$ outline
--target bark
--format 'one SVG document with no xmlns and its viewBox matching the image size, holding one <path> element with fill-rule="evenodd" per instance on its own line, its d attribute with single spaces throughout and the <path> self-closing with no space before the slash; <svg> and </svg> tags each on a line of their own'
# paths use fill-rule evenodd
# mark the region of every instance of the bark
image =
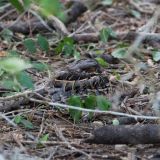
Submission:
<svg viewBox="0 0 160 160">
<path fill-rule="evenodd" d="M 92 136 L 85 140 L 84 141 L 88 143 L 103 144 L 153 144 L 160 143 L 160 125 L 153 124 L 149 124 L 147 125 L 126 125 L 112 126 L 108 125 L 97 129 L 94 131 Z"/>
</svg>

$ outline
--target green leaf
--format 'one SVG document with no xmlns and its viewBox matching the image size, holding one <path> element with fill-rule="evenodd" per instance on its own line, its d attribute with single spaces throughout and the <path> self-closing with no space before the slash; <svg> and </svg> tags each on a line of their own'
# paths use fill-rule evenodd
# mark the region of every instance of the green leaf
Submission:
<svg viewBox="0 0 160 160">
<path fill-rule="evenodd" d="M 4 69 L 3 71 L 0 67 L 0 78 L 4 73 Z"/>
<path fill-rule="evenodd" d="M 80 58 L 80 52 L 79 52 L 75 50 L 74 53 L 74 59 L 79 60 Z"/>
<path fill-rule="evenodd" d="M 13 57 L 11 58 L 16 57 L 20 57 L 20 54 L 15 50 L 9 50 L 8 52 L 8 56 Z"/>
<path fill-rule="evenodd" d="M 88 95 L 84 100 L 84 104 L 85 108 L 94 109 L 95 109 L 96 105 L 96 96 L 92 95 Z"/>
<path fill-rule="evenodd" d="M 107 67 L 108 65 L 108 63 L 103 59 L 99 57 L 98 57 L 96 58 L 95 58 L 98 63 L 103 67 Z"/>
<path fill-rule="evenodd" d="M 107 28 L 109 33 L 110 37 L 115 38 L 117 37 L 116 33 L 110 28 Z"/>
<path fill-rule="evenodd" d="M 27 39 L 25 39 L 23 43 L 26 48 L 28 51 L 28 52 L 32 53 L 32 54 L 36 52 L 37 48 L 36 50 L 36 44 L 34 40 L 29 38 Z"/>
<path fill-rule="evenodd" d="M 23 119 L 25 118 L 20 115 L 18 115 L 14 117 L 14 122 L 17 124 L 23 124 L 25 128 L 32 129 L 34 128 L 32 123 L 29 121 L 25 119 Z"/>
<path fill-rule="evenodd" d="M 100 55 L 104 53 L 106 51 L 102 50 L 97 50 L 96 49 L 95 54 Z"/>
<path fill-rule="evenodd" d="M 29 121 L 25 119 L 21 119 L 21 123 L 23 124 L 25 128 L 32 129 L 34 128 L 33 124 Z"/>
<path fill-rule="evenodd" d="M 24 118 L 20 115 L 18 115 L 14 117 L 14 122 L 17 124 L 21 123 L 21 120 Z"/>
<path fill-rule="evenodd" d="M 29 8 L 31 4 L 31 0 L 23 0 L 23 3 L 25 10 Z"/>
<path fill-rule="evenodd" d="M 10 42 L 13 36 L 13 32 L 11 30 L 7 29 L 3 29 L 1 33 L 0 33 L 3 39 L 7 41 L 8 42 Z"/>
<path fill-rule="evenodd" d="M 21 59 L 17 57 L 8 57 L 10 58 L 6 58 L 2 60 L 0 60 L 0 68 L 11 74 L 16 74 L 21 71 L 25 70 L 25 69 L 33 67 L 31 66 L 32 65 L 28 63 Z"/>
<path fill-rule="evenodd" d="M 109 36 L 109 34 L 106 28 L 105 28 L 101 30 L 100 33 L 100 37 L 101 41 L 105 42 L 103 43 L 108 42 Z"/>
<path fill-rule="evenodd" d="M 67 44 L 70 45 L 68 44 L 73 45 L 74 43 L 74 42 L 73 38 L 69 37 L 65 37 L 63 40 L 64 44 Z"/>
<path fill-rule="evenodd" d="M 82 104 L 81 100 L 79 96 L 72 96 L 67 100 L 69 101 L 67 101 L 69 105 L 76 106 L 77 106 L 81 107 L 82 105 Z"/>
<path fill-rule="evenodd" d="M 132 10 L 130 11 L 133 16 L 138 19 L 141 19 L 141 13 L 135 10 Z"/>
<path fill-rule="evenodd" d="M 49 50 L 49 44 L 46 38 L 40 35 L 38 35 L 37 38 L 37 43 L 42 50 L 46 52 L 50 51 Z"/>
<path fill-rule="evenodd" d="M 48 66 L 46 64 L 39 62 L 36 62 L 32 63 L 33 68 L 35 68 L 39 71 L 43 71 L 48 69 Z"/>
<path fill-rule="evenodd" d="M 96 105 L 96 96 L 92 95 L 89 95 L 85 98 L 84 103 L 85 108 L 91 109 L 95 109 Z M 94 113 L 92 112 L 89 113 L 89 118 L 91 119 L 92 118 Z"/>
<path fill-rule="evenodd" d="M 75 50 L 74 41 L 71 37 L 65 37 L 58 45 L 55 50 L 56 50 L 57 53 L 62 53 L 66 56 L 70 56 L 74 55 Z"/>
<path fill-rule="evenodd" d="M 126 57 L 126 52 L 127 54 L 126 49 L 127 48 L 119 48 L 115 50 L 111 53 L 113 57 L 121 59 Z"/>
<path fill-rule="evenodd" d="M 34 88 L 33 82 L 31 78 L 27 73 L 23 71 L 23 72 L 18 73 L 16 77 L 18 81 L 22 86 L 27 88 L 32 89 Z"/>
<path fill-rule="evenodd" d="M 42 136 L 39 140 L 41 142 L 46 142 L 48 140 L 49 136 L 49 134 L 46 134 Z"/>
<path fill-rule="evenodd" d="M 116 36 L 115 32 L 110 28 L 102 28 L 104 29 L 100 30 L 100 37 L 101 41 L 105 43 L 109 41 L 107 40 L 111 37 L 115 38 Z"/>
<path fill-rule="evenodd" d="M 69 98 L 67 102 L 67 104 L 72 106 L 83 107 L 82 104 L 82 102 L 79 96 L 73 96 Z M 72 118 L 74 121 L 74 122 L 78 122 L 80 119 L 82 115 L 82 111 L 80 111 L 73 109 L 69 109 L 69 113 Z"/>
<path fill-rule="evenodd" d="M 43 15 L 47 16 L 47 17 L 51 15 L 55 15 L 56 16 L 62 20 L 66 19 L 65 18 L 65 15 L 64 15 L 62 3 L 61 4 L 59 0 L 41 0 L 37 3 L 40 5 L 41 9 L 42 10 L 40 10 Z"/>
<path fill-rule="evenodd" d="M 102 0 L 101 4 L 102 3 L 104 5 L 112 5 L 113 1 L 114 0 Z"/>
<path fill-rule="evenodd" d="M 23 12 L 24 10 L 23 6 L 22 5 L 19 1 L 20 0 L 9 0 L 9 1 L 19 12 Z"/>
<path fill-rule="evenodd" d="M 17 92 L 20 91 L 20 86 L 16 84 L 13 80 L 5 79 L 6 80 L 2 80 L 1 83 L 1 84 L 4 88 L 17 91 Z"/>
<path fill-rule="evenodd" d="M 113 70 L 113 75 L 116 76 L 116 80 L 120 80 L 121 76 L 116 70 Z"/>
<path fill-rule="evenodd" d="M 64 55 L 68 57 L 69 56 L 75 55 L 73 54 L 75 50 L 75 49 L 73 45 L 68 44 L 63 47 L 63 51 L 61 51 L 65 54 Z"/>
<path fill-rule="evenodd" d="M 160 51 L 154 51 L 152 57 L 153 55 L 153 59 L 156 63 L 157 62 L 160 60 Z"/>
<path fill-rule="evenodd" d="M 111 103 L 106 99 L 106 97 L 99 95 L 101 96 L 98 96 L 96 97 L 97 105 L 98 108 L 103 110 L 107 110 L 111 107 Z"/>
<path fill-rule="evenodd" d="M 130 46 L 131 45 L 125 42 L 120 42 L 117 44 L 117 48 L 126 48 Z"/>
</svg>

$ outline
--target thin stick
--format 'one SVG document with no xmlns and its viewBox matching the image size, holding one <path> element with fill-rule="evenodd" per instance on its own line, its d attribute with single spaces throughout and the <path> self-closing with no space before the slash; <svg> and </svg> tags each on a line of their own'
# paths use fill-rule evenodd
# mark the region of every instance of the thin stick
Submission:
<svg viewBox="0 0 160 160">
<path fill-rule="evenodd" d="M 39 100 L 32 98 L 31 98 L 28 100 L 35 102 L 49 105 L 55 107 L 59 107 L 67 109 L 74 109 L 80 111 L 86 112 L 99 113 L 108 114 L 118 116 L 122 116 L 129 117 L 137 119 L 143 119 L 156 120 L 160 119 L 160 117 L 153 116 L 133 115 L 125 113 L 118 112 L 112 111 L 110 111 L 96 110 L 83 108 L 69 105 L 59 103 L 55 103 L 46 101 Z"/>
<path fill-rule="evenodd" d="M 17 127 L 17 125 L 6 116 L 4 114 L 0 113 L 0 117 L 1 117 L 11 124 L 12 126 Z"/>
<path fill-rule="evenodd" d="M 6 101 L 11 100 L 15 98 L 24 97 L 35 92 L 37 92 L 44 89 L 46 87 L 44 86 L 41 87 L 33 91 L 31 90 L 27 90 L 23 92 L 18 93 L 10 96 L 4 97 L 0 97 L 0 101 Z"/>
</svg>

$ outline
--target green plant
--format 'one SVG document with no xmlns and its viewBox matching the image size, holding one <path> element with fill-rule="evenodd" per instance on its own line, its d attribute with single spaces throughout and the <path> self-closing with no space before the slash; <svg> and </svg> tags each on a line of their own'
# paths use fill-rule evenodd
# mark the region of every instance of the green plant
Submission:
<svg viewBox="0 0 160 160">
<path fill-rule="evenodd" d="M 48 140 L 49 136 L 49 134 L 44 134 L 44 136 L 43 134 L 41 138 L 39 138 L 39 141 L 40 143 L 45 142 Z"/>
<path fill-rule="evenodd" d="M 75 47 L 74 40 L 70 37 L 64 37 L 59 43 L 56 48 L 55 50 L 57 54 L 63 54 L 67 57 L 70 56 L 74 56 L 75 59 L 79 59 L 80 58 L 80 54 L 76 49 L 76 45 Z"/>
<path fill-rule="evenodd" d="M 43 147 L 43 143 L 48 141 L 49 135 L 50 134 L 45 134 L 41 136 L 38 140 L 37 146 L 35 147 L 39 148 L 42 148 Z"/>
<path fill-rule="evenodd" d="M 25 70 L 32 67 L 32 65 L 30 63 L 26 62 L 22 59 L 17 57 L 8 57 L 0 60 L 0 76 L 1 82 L 0 80 L 1 85 L 5 87 L 6 88 L 18 91 L 20 91 L 22 87 L 33 88 L 33 83 L 30 77 Z"/>
<path fill-rule="evenodd" d="M 100 31 L 100 40 L 105 43 L 109 41 L 108 40 L 111 36 L 111 38 L 115 38 L 116 37 L 116 33 L 110 28 L 106 28 L 108 27 L 104 28 L 101 30 Z"/>
<path fill-rule="evenodd" d="M 9 1 L 19 12 L 23 12 L 24 11 L 24 7 L 26 7 L 18 0 L 9 0 Z"/>
<path fill-rule="evenodd" d="M 130 14 L 134 16 L 135 18 L 140 19 L 141 19 L 141 13 L 139 11 L 131 9 L 130 12 Z"/>
<path fill-rule="evenodd" d="M 9 1 L 19 12 L 23 12 L 28 9 L 32 9 L 37 11 L 39 12 L 43 15 L 47 17 L 51 16 L 52 15 L 56 16 L 60 19 L 63 20 L 65 19 L 65 15 L 63 11 L 63 7 L 62 2 L 61 4 L 59 0 L 26 0 L 22 1 L 18 0 L 9 0 Z"/>
<path fill-rule="evenodd" d="M 127 48 L 126 47 L 124 48 L 118 48 L 116 49 L 111 53 L 113 57 L 121 59 L 125 58 L 127 54 Z"/>
<path fill-rule="evenodd" d="M 83 99 L 80 98 L 80 96 L 72 96 L 68 99 L 67 104 L 70 105 L 79 107 L 84 108 L 91 109 L 95 110 L 93 109 L 107 110 L 111 107 L 111 103 L 106 99 L 107 98 L 101 95 L 97 96 L 93 95 L 89 95 Z M 71 117 L 74 121 L 74 122 L 78 122 L 82 116 L 82 111 L 80 111 L 73 109 L 69 109 L 69 113 Z M 94 113 L 89 113 L 89 118 L 92 118 L 93 114 Z"/>
<path fill-rule="evenodd" d="M 39 71 L 43 71 L 49 68 L 48 67 L 48 66 L 40 62 L 28 62 L 18 57 L 18 53 L 14 51 L 10 51 L 8 54 L 10 55 L 9 56 L 0 60 L 0 83 L 4 88 L 9 89 L 15 91 L 20 91 L 24 88 L 33 89 L 34 87 L 34 85 L 31 77 L 26 71 L 26 69 L 33 68 L 34 68 Z M 11 56 L 10 54 L 14 55 L 15 56 Z"/>
<path fill-rule="evenodd" d="M 26 38 L 23 42 L 24 45 L 28 51 L 28 52 L 34 54 L 32 53 L 36 53 L 37 50 L 35 41 L 33 39 L 29 38 L 27 40 Z"/>
<path fill-rule="evenodd" d="M 96 60 L 99 64 L 100 65 L 103 67 L 107 67 L 108 65 L 108 64 L 105 60 L 100 57 L 98 57 L 94 59 L 96 59 Z"/>
<path fill-rule="evenodd" d="M 0 33 L 0 35 L 3 39 L 9 43 L 10 42 L 11 42 L 13 36 L 13 32 L 11 30 L 7 29 L 3 29 Z"/>
<path fill-rule="evenodd" d="M 81 100 L 79 96 L 73 96 L 69 98 L 67 102 L 69 105 L 75 106 L 83 108 L 82 100 Z M 82 113 L 82 111 L 78 111 L 73 109 L 69 109 L 69 113 L 72 118 L 74 121 L 74 122 L 78 122 L 81 117 Z"/>
<path fill-rule="evenodd" d="M 28 51 L 30 53 L 34 54 L 36 53 L 38 48 L 46 53 L 48 53 L 49 49 L 49 43 L 47 39 L 43 36 L 39 34 L 35 40 L 31 38 L 28 38 L 23 41 L 23 43 L 25 47 Z"/>
<path fill-rule="evenodd" d="M 20 115 L 18 115 L 14 117 L 14 122 L 17 124 L 22 124 L 25 128 L 29 129 L 33 129 L 34 127 L 32 123 L 28 120 L 22 116 Z"/>
</svg>

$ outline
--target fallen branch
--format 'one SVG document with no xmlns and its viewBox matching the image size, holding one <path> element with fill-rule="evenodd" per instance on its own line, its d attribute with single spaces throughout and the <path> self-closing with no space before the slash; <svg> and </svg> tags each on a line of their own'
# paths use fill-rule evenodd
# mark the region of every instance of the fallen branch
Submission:
<svg viewBox="0 0 160 160">
<path fill-rule="evenodd" d="M 41 87 L 34 90 L 35 91 L 31 90 L 27 90 L 23 92 L 20 92 L 16 94 L 4 97 L 0 97 L 0 101 L 7 101 L 17 99 L 15 98 L 25 97 L 30 94 L 33 94 L 35 92 L 40 92 L 44 90 L 46 85 L 45 85 Z"/>
<path fill-rule="evenodd" d="M 17 109 L 20 109 L 21 106 L 28 103 L 29 101 L 27 97 L 32 95 L 36 96 L 37 93 L 39 93 L 43 94 L 45 91 L 45 85 L 43 86 L 38 88 L 33 91 L 31 90 L 27 90 L 23 92 L 18 93 L 13 95 L 4 97 L 0 97 L 0 112 L 6 112 Z"/>
<path fill-rule="evenodd" d="M 143 36 L 145 41 L 150 42 L 155 42 L 153 41 L 160 42 L 160 34 L 158 33 L 151 33 L 135 32 L 123 32 L 115 34 L 117 35 L 117 37 L 113 39 L 119 40 L 123 40 L 132 41 L 138 36 Z M 78 42 L 86 42 L 84 43 L 91 42 L 98 42 L 100 39 L 100 37 L 98 33 L 86 33 L 82 34 L 77 34 L 73 35 L 73 39 Z"/>
<path fill-rule="evenodd" d="M 154 125 L 150 124 L 148 125 L 126 125 L 112 126 L 108 125 L 97 129 L 93 132 L 93 135 L 85 140 L 83 141 L 87 143 L 104 144 L 155 144 L 160 143 L 160 125 Z"/>
<path fill-rule="evenodd" d="M 30 32 L 30 28 L 32 28 L 32 32 L 36 33 L 36 32 L 40 31 L 44 32 L 42 31 L 48 31 L 48 30 L 42 23 L 37 21 L 37 20 L 32 21 L 34 20 L 30 21 L 31 22 L 27 21 L 25 22 L 19 21 L 17 24 L 16 22 L 13 26 L 11 23 L 5 24 L 7 23 L 0 22 L 0 31 L 1 31 L 6 28 L 10 29 L 11 31 L 20 33 L 27 34 Z"/>
</svg>

